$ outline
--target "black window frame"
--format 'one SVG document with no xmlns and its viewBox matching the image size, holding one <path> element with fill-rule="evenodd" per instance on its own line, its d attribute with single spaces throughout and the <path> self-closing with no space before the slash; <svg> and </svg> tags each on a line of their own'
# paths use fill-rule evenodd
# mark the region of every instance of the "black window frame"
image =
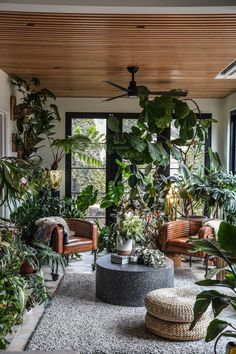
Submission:
<svg viewBox="0 0 236 354">
<path fill-rule="evenodd" d="M 230 112 L 230 135 L 229 154 L 229 171 L 231 171 L 234 175 L 236 172 L 236 110 L 234 110 Z"/>
<path fill-rule="evenodd" d="M 71 136 L 72 132 L 72 119 L 79 118 L 103 119 L 107 119 L 112 114 L 118 118 L 120 123 L 121 130 L 123 126 L 123 119 L 138 119 L 140 114 L 141 113 L 121 113 L 113 112 L 115 113 L 107 112 L 65 112 L 65 136 Z M 113 154 L 109 154 L 106 150 L 106 192 L 108 185 L 109 181 L 114 179 L 117 173 L 117 166 L 115 162 L 116 159 L 120 159 L 119 155 Z M 71 180 L 72 174 L 71 155 L 70 153 L 65 155 L 65 194 L 67 197 L 71 197 Z M 209 167 L 209 163 L 208 148 L 211 147 L 212 136 L 212 130 L 211 125 L 208 129 L 207 139 L 205 141 L 205 167 Z M 158 171 L 166 176 L 169 176 L 170 172 L 170 164 L 164 168 L 160 168 Z M 112 223 L 111 213 L 111 209 L 107 207 L 106 212 L 106 224 Z M 165 129 L 162 135 L 162 141 L 170 138 L 170 128 Z M 212 113 L 201 113 L 201 119 L 212 119 Z M 112 134 L 107 125 L 107 133 Z M 167 152 L 169 148 L 166 146 Z"/>
</svg>

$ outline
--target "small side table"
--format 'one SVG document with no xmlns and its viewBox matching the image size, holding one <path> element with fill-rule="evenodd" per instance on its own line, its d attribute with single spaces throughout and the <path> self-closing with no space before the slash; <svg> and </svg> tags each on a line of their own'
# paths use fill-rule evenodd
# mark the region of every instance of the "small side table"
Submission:
<svg viewBox="0 0 236 354">
<path fill-rule="evenodd" d="M 105 255 L 97 259 L 96 268 L 96 296 L 103 301 L 116 305 L 125 306 L 131 306 L 135 307 L 144 306 L 144 298 L 150 291 L 161 288 L 170 288 L 174 287 L 174 267 L 172 259 L 167 258 L 165 266 L 154 268 L 139 264 L 127 264 L 123 265 L 111 263 L 111 255 Z"/>
</svg>

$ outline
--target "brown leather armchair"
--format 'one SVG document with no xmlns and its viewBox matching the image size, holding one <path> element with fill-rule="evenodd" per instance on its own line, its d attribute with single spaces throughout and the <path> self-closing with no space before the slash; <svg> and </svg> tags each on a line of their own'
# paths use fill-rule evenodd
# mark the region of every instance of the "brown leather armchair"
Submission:
<svg viewBox="0 0 236 354">
<path fill-rule="evenodd" d="M 88 221 L 71 218 L 67 218 L 69 219 L 65 219 L 71 231 L 74 231 L 74 235 L 69 237 L 69 242 L 65 244 L 64 241 L 64 232 L 62 227 L 57 227 L 53 233 L 52 242 L 51 247 L 52 245 L 53 250 L 62 255 L 66 255 L 67 261 L 70 254 L 74 254 L 82 252 L 91 251 L 94 253 L 94 262 L 91 269 L 95 270 L 96 262 L 97 245 L 98 235 L 97 225 L 94 224 Z"/>
<path fill-rule="evenodd" d="M 189 237 L 207 238 L 214 234 L 213 229 L 209 226 L 202 226 L 202 220 L 177 220 L 175 221 L 168 222 L 163 225 L 160 233 L 159 242 L 160 249 L 166 254 L 173 257 L 179 255 L 186 255 L 190 256 L 190 267 L 191 265 L 191 257 L 194 255 L 190 251 L 194 250 L 194 245 L 190 242 Z M 200 257 L 202 258 L 206 256 L 203 252 L 198 252 L 194 253 L 195 257 Z"/>
</svg>

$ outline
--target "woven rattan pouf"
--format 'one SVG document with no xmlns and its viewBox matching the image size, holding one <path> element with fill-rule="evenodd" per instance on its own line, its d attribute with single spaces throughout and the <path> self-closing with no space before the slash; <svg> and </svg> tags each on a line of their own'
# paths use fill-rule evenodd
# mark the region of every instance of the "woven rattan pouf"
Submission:
<svg viewBox="0 0 236 354">
<path fill-rule="evenodd" d="M 162 337 L 174 340 L 179 340 L 183 341 L 192 340 L 196 340 L 204 337 L 206 334 L 207 327 L 211 320 L 210 309 L 205 313 L 196 325 L 193 330 L 189 331 L 189 326 L 193 319 L 193 309 L 196 298 L 197 292 L 196 290 L 188 288 L 165 288 L 152 291 L 145 297 L 145 305 L 147 310 L 147 314 L 145 319 L 146 327 L 153 333 Z"/>
</svg>

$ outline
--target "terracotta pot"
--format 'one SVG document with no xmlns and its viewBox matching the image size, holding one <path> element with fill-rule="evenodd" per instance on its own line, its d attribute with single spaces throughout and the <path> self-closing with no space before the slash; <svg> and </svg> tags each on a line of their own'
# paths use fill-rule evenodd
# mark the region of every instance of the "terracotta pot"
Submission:
<svg viewBox="0 0 236 354">
<path fill-rule="evenodd" d="M 33 268 L 28 262 L 29 261 L 24 261 L 21 266 L 21 269 L 20 270 L 22 274 L 30 274 L 34 273 L 34 269 Z"/>
<path fill-rule="evenodd" d="M 117 251 L 118 255 L 127 256 L 131 255 L 132 251 L 133 244 L 132 239 L 127 240 L 124 244 L 123 242 L 123 244 L 117 240 Z"/>
</svg>

